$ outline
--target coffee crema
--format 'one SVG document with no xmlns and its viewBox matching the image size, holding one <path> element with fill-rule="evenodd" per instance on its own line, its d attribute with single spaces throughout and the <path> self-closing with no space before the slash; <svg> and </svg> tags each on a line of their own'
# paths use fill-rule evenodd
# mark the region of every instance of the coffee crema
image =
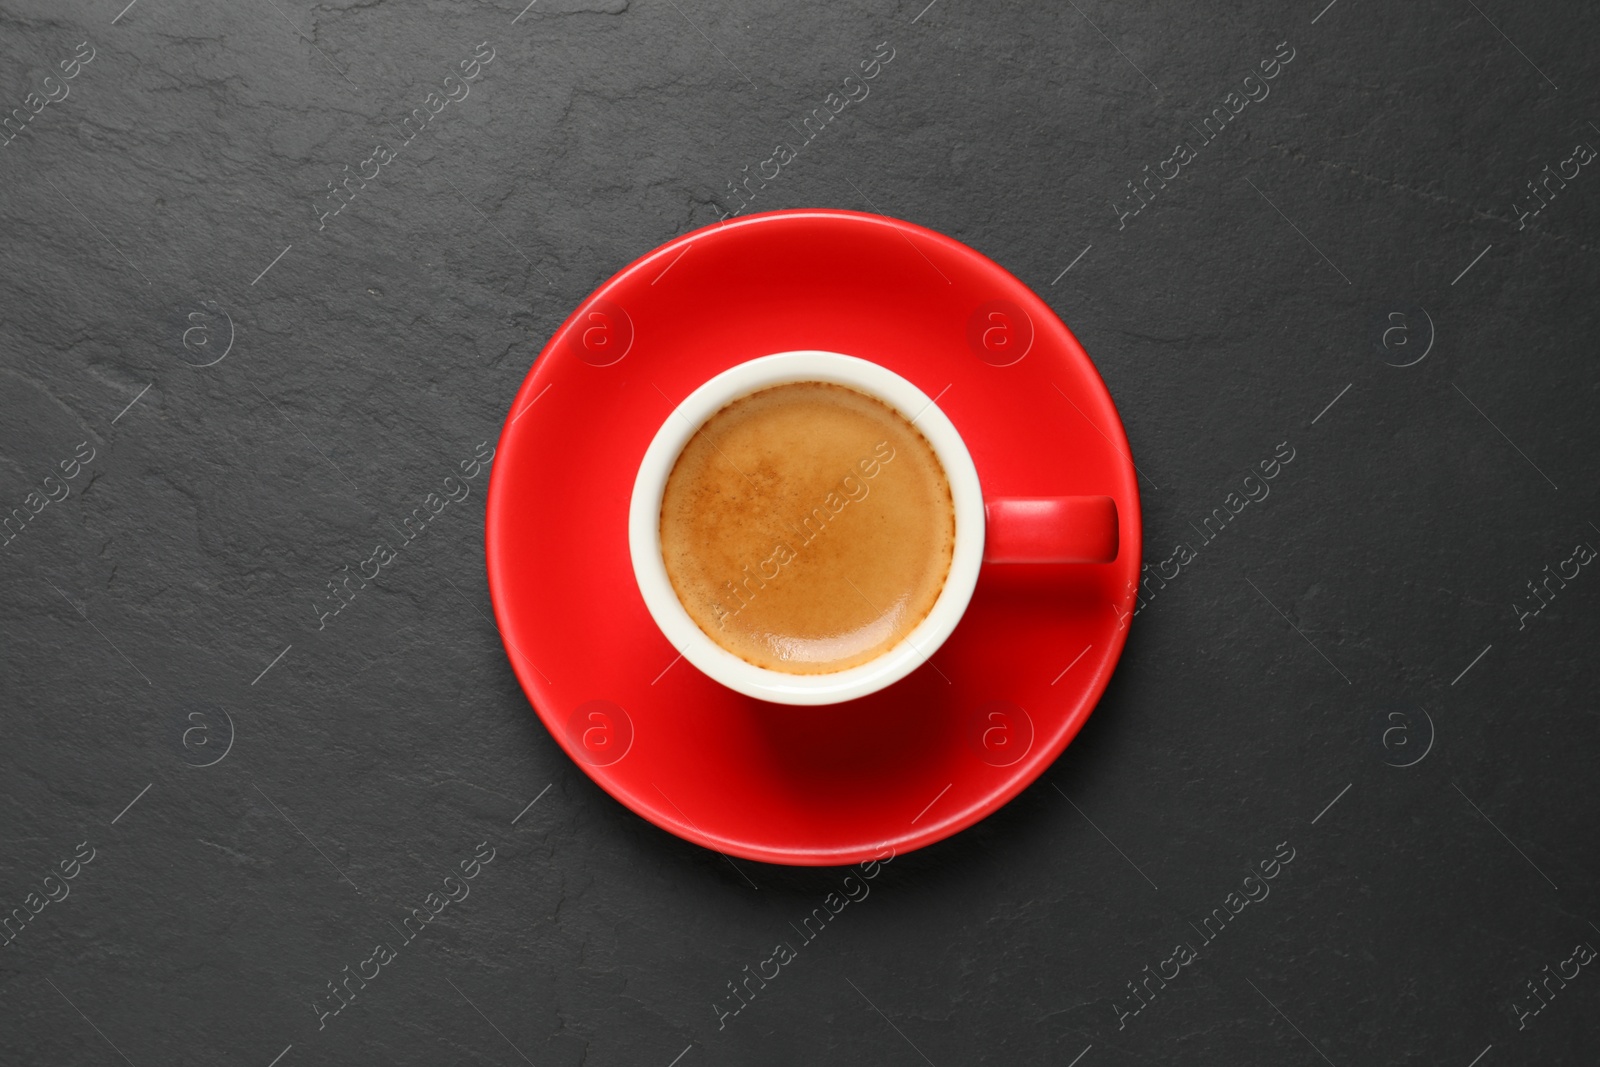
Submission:
<svg viewBox="0 0 1600 1067">
<path fill-rule="evenodd" d="M 665 483 L 659 535 L 667 575 L 680 601 L 694 622 L 720 646 L 756 666 L 794 674 L 829 674 L 868 662 L 899 644 L 931 611 L 949 574 L 955 537 L 954 508 L 948 478 L 931 445 L 909 420 L 882 401 L 846 386 L 810 380 L 770 387 L 733 401 L 708 418 L 685 446 Z"/>
</svg>

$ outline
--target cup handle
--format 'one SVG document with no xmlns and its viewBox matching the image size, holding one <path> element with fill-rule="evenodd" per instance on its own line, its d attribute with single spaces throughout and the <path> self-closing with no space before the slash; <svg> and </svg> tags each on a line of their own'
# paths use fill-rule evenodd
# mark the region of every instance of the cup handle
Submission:
<svg viewBox="0 0 1600 1067">
<path fill-rule="evenodd" d="M 1119 523 L 1116 502 L 1106 495 L 1032 498 L 1012 497 L 987 500 L 984 563 L 1109 563 L 1117 558 L 1119 543 Z"/>
</svg>

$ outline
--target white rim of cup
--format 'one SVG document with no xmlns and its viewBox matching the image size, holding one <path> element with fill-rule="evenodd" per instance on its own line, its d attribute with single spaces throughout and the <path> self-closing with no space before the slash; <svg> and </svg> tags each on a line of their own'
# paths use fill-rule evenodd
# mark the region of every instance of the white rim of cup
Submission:
<svg viewBox="0 0 1600 1067">
<path fill-rule="evenodd" d="M 983 556 L 985 515 L 980 484 L 970 453 L 951 421 L 922 390 L 893 371 L 864 359 L 827 351 L 802 350 L 759 357 L 723 371 L 692 391 L 664 421 L 645 453 L 634 484 L 629 511 L 629 546 L 635 577 L 647 609 L 670 644 L 698 670 L 730 689 L 764 701 L 794 705 L 824 705 L 860 698 L 893 684 L 924 664 L 950 636 L 966 610 L 976 584 Z M 928 614 L 905 638 L 875 659 L 852 668 L 825 674 L 792 674 L 756 666 L 721 647 L 695 623 L 681 603 L 667 575 L 660 542 L 660 510 L 666 482 L 684 446 L 710 417 L 733 401 L 765 388 L 801 381 L 821 381 L 850 387 L 887 403 L 921 431 L 935 451 L 950 483 L 956 528 L 951 565 L 942 590 Z"/>
</svg>

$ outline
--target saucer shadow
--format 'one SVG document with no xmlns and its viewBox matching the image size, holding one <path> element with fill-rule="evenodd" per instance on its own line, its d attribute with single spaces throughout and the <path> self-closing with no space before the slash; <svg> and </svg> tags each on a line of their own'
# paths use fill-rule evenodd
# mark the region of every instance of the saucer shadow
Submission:
<svg viewBox="0 0 1600 1067">
<path fill-rule="evenodd" d="M 959 785 L 951 799 L 966 804 L 1014 779 L 1016 769 L 985 759 L 976 739 L 982 734 L 981 712 L 994 701 L 1011 701 L 1028 710 L 1042 743 L 1057 737 L 1078 706 L 1078 690 L 1053 684 L 1072 657 L 1090 641 L 1077 635 L 1095 632 L 1103 643 L 1107 620 L 1115 618 L 1104 577 L 1092 568 L 1065 566 L 985 566 L 969 609 L 947 643 L 912 674 L 878 693 L 837 705 L 795 706 L 752 701 L 753 737 L 763 749 L 762 771 L 768 785 L 799 799 L 827 797 L 818 807 L 836 811 L 841 793 L 859 810 L 896 811 L 906 807 L 908 820 L 946 782 Z"/>
</svg>

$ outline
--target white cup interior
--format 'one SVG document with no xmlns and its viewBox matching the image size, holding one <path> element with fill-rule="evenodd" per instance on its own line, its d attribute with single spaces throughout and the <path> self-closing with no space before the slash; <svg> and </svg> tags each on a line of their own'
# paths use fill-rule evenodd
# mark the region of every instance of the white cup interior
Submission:
<svg viewBox="0 0 1600 1067">
<path fill-rule="evenodd" d="M 980 485 L 971 456 L 950 420 L 922 390 L 896 373 L 869 361 L 837 353 L 811 350 L 780 353 L 751 360 L 720 373 L 691 392 L 664 421 L 644 455 L 634 484 L 629 513 L 629 546 L 635 576 L 648 611 L 670 643 L 698 670 L 733 690 L 761 700 L 794 705 L 822 705 L 860 698 L 894 683 L 922 665 L 951 634 L 970 601 L 982 560 L 984 539 L 984 510 Z M 953 559 L 943 589 L 927 616 L 900 642 L 868 663 L 827 674 L 793 674 L 760 667 L 726 650 L 699 627 L 681 604 L 667 575 L 660 542 L 660 513 L 665 484 L 685 445 L 710 417 L 734 400 L 769 387 L 800 381 L 820 381 L 846 386 L 880 399 L 912 422 L 928 440 L 944 468 L 951 489 L 955 520 Z"/>
</svg>

